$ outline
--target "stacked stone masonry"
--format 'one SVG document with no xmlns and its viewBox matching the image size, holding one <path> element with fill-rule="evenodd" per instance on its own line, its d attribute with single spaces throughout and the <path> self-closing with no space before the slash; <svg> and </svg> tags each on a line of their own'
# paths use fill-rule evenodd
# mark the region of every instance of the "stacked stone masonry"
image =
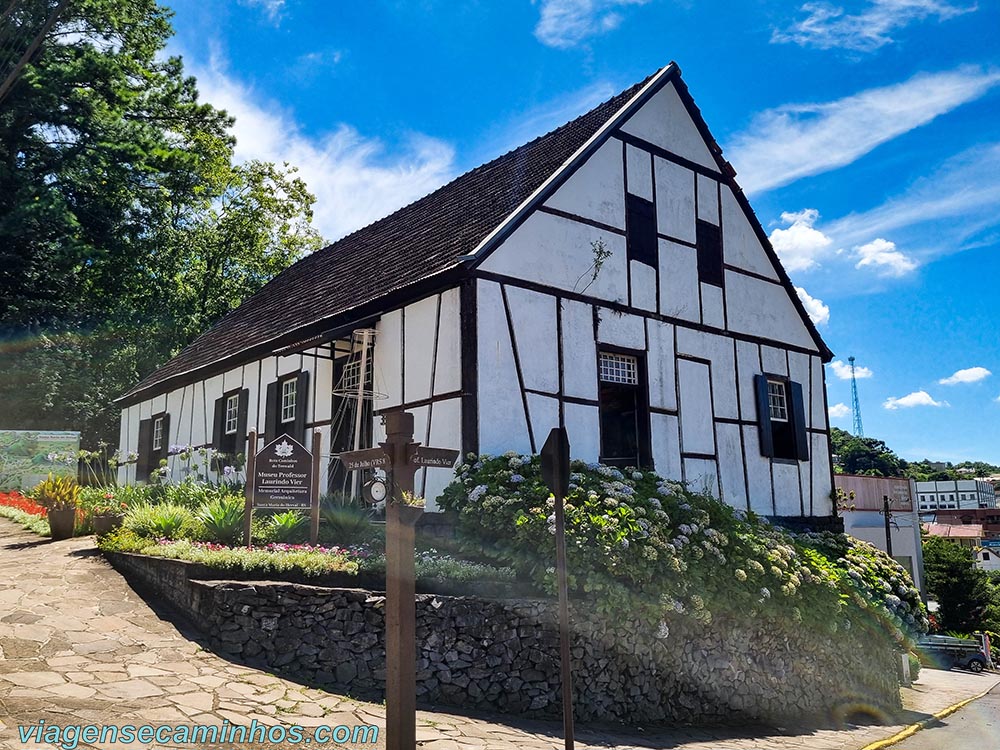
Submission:
<svg viewBox="0 0 1000 750">
<path fill-rule="evenodd" d="M 855 710 L 896 711 L 900 706 L 895 657 L 885 634 L 857 625 L 833 639 L 790 623 L 716 618 L 709 627 L 673 614 L 662 629 L 620 620 L 612 622 L 580 604 L 571 613 L 575 712 L 579 720 L 698 724 L 807 722 L 828 719 L 832 713 Z M 185 612 L 223 654 L 362 698 L 381 699 L 385 693 L 384 594 L 369 591 L 275 582 L 192 580 L 186 563 L 116 553 L 111 562 L 135 582 L 152 589 Z M 561 712 L 556 604 L 546 600 L 502 600 L 423 594 L 417 596 L 417 694 L 421 704 L 494 711 L 532 717 L 557 717 Z"/>
</svg>

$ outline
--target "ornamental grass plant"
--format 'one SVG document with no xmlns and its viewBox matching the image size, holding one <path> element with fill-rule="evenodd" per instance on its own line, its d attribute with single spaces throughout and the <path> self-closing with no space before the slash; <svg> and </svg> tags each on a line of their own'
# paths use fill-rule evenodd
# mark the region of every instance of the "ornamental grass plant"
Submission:
<svg viewBox="0 0 1000 750">
<path fill-rule="evenodd" d="M 565 506 L 569 585 L 575 596 L 611 616 L 627 611 L 658 621 L 671 611 L 707 624 L 717 616 L 766 617 L 799 623 L 831 634 L 865 621 L 902 643 L 927 630 L 927 618 L 918 593 L 904 568 L 869 544 L 834 534 L 795 535 L 752 513 L 736 510 L 706 493 L 700 493 L 650 472 L 574 461 Z M 469 456 L 438 502 L 442 508 L 458 513 L 459 532 L 469 551 L 494 565 L 511 566 L 524 578 L 553 594 L 555 590 L 554 503 L 541 477 L 539 457 L 510 453 L 499 456 Z"/>
</svg>

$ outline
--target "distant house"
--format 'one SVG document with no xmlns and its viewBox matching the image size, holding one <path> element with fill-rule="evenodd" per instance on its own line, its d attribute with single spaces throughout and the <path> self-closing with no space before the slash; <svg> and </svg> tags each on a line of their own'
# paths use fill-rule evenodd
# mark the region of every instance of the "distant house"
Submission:
<svg viewBox="0 0 1000 750">
<path fill-rule="evenodd" d="M 379 411 L 404 407 L 416 416 L 417 441 L 474 452 L 538 452 L 551 426 L 566 426 L 575 458 L 643 468 L 708 489 L 730 504 L 769 516 L 835 523 L 823 362 L 830 356 L 673 63 L 582 116 L 466 174 L 414 203 L 297 262 L 121 398 L 121 450 L 138 452 L 139 461 L 121 469 L 122 481 L 140 481 L 165 458 L 175 478 L 185 467 L 171 455 L 170 444 L 198 445 L 227 453 L 244 453 L 250 429 L 263 441 L 285 433 L 304 441 L 313 428 L 322 432 L 326 490 L 344 487 L 346 479 L 328 456 L 382 439 Z M 415 486 L 431 503 L 450 479 L 445 471 L 419 472 Z"/>
<path fill-rule="evenodd" d="M 845 533 L 872 544 L 883 551 L 888 552 L 884 507 L 884 498 L 889 497 L 891 516 L 889 530 L 893 558 L 909 572 L 916 586 L 926 598 L 925 579 L 921 539 L 921 526 L 914 500 L 914 481 L 906 478 L 887 478 L 855 475 L 835 474 L 835 487 L 850 499 L 846 500 L 847 507 L 840 511 L 844 524 Z"/>
<path fill-rule="evenodd" d="M 943 538 L 960 545 L 974 550 L 982 545 L 984 534 L 982 526 L 978 524 L 954 525 L 935 523 L 923 523 L 922 528 L 927 535 Z"/>
<path fill-rule="evenodd" d="M 921 518 L 925 521 L 951 525 L 972 524 L 982 525 L 985 540 L 1000 539 L 1000 508 L 969 508 L 964 510 L 952 509 L 938 510 L 927 512 L 921 512 Z"/>
<path fill-rule="evenodd" d="M 917 482 L 916 487 L 920 511 L 977 509 L 980 508 L 997 508 L 996 492 L 992 482 L 979 479 L 932 481 Z"/>
</svg>

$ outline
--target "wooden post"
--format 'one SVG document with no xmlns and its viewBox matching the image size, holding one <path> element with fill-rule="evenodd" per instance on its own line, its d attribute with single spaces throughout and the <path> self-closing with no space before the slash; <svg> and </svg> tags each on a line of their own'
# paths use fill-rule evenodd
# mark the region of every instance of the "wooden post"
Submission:
<svg viewBox="0 0 1000 750">
<path fill-rule="evenodd" d="M 245 501 L 244 518 L 244 537 L 247 548 L 252 547 L 252 524 L 253 502 L 253 479 L 255 471 L 255 465 L 257 449 L 257 435 L 256 431 L 249 432 L 246 466 Z"/>
<path fill-rule="evenodd" d="M 392 493 L 386 511 L 386 750 L 413 750 L 415 743 L 415 666 L 416 659 L 415 630 L 415 522 L 404 503 L 404 495 L 413 492 L 415 469 L 408 461 L 408 449 L 413 437 L 414 421 L 412 414 L 401 411 L 385 413 L 386 439 L 385 448 L 391 459 L 389 478 Z"/>
<path fill-rule="evenodd" d="M 314 428 L 312 439 L 312 475 L 310 533 L 310 544 L 317 545 L 318 540 L 320 517 L 320 455 L 322 438 L 320 430 Z"/>
<path fill-rule="evenodd" d="M 889 557 L 893 557 L 893 551 L 891 533 L 891 527 L 892 513 L 890 507 L 890 500 L 888 496 L 884 494 L 883 499 L 883 510 L 885 530 L 886 550 Z"/>
</svg>

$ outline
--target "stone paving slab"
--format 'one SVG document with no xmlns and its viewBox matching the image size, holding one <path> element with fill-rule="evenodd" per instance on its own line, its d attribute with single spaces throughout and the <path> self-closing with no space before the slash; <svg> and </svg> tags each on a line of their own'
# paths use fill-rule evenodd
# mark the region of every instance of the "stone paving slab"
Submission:
<svg viewBox="0 0 1000 750">
<path fill-rule="evenodd" d="M 17 725 L 94 723 L 102 726 L 132 724 L 240 724 L 322 726 L 369 724 L 384 728 L 384 707 L 316 689 L 236 663 L 205 650 L 181 620 L 178 625 L 156 612 L 94 550 L 92 537 L 56 542 L 41 539 L 0 518 L 0 750 L 53 747 L 43 742 L 19 743 Z M 576 746 L 584 750 L 599 748 L 701 750 L 856 750 L 1000 682 L 1000 675 L 924 670 L 918 685 L 903 692 L 907 712 L 899 725 L 799 732 L 774 730 L 607 727 L 578 727 Z M 432 711 L 418 711 L 418 746 L 430 750 L 545 750 L 562 747 L 561 724 L 504 717 L 468 716 Z M 78 747 L 111 750 L 154 747 L 173 750 L 173 745 L 82 744 Z M 228 744 L 224 747 L 262 749 L 261 743 Z M 304 746 L 267 743 L 266 747 L 280 749 Z M 384 748 L 384 738 L 377 744 L 359 744 L 355 747 Z"/>
</svg>

